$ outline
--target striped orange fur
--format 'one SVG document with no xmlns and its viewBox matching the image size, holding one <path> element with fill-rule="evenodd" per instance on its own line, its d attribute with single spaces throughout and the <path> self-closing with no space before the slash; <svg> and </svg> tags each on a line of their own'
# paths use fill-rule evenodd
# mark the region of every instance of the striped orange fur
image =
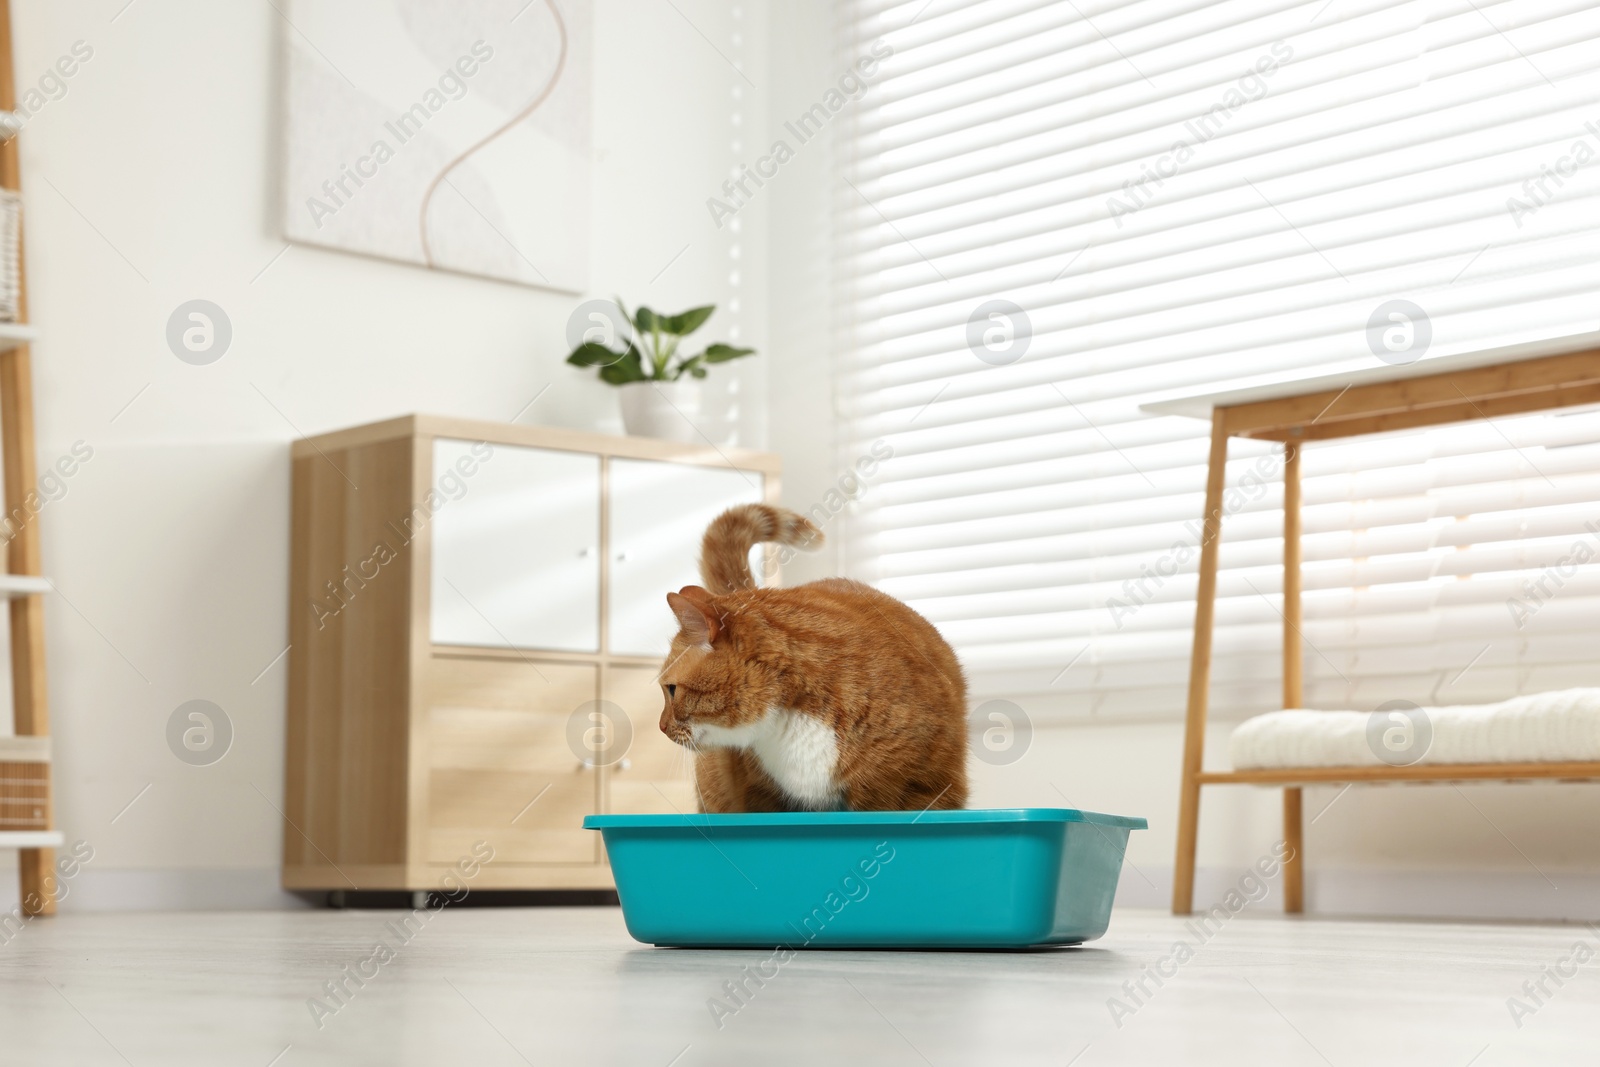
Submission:
<svg viewBox="0 0 1600 1067">
<path fill-rule="evenodd" d="M 762 505 L 744 505 L 725 512 L 710 525 L 704 538 L 701 567 L 705 587 L 691 586 L 666 596 L 681 625 L 661 674 L 665 704 L 659 726 L 670 739 L 696 750 L 695 775 L 704 812 L 726 812 L 822 809 L 901 810 L 962 807 L 966 800 L 966 684 L 956 655 L 931 624 L 903 603 L 867 585 L 837 577 L 790 588 L 755 588 L 747 562 L 753 545 L 773 541 L 797 547 L 814 547 L 822 541 L 821 530 L 793 511 Z"/>
</svg>

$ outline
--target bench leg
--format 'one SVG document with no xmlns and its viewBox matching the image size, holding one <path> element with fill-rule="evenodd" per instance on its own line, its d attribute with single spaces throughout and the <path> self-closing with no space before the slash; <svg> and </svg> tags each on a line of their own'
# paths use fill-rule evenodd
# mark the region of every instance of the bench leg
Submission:
<svg viewBox="0 0 1600 1067">
<path fill-rule="evenodd" d="M 1304 707 L 1301 623 L 1301 446 L 1295 442 L 1285 445 L 1283 648 L 1283 707 L 1287 709 Z M 1287 848 L 1283 866 L 1284 909 L 1286 914 L 1301 914 L 1304 909 L 1303 823 L 1302 815 L 1303 793 L 1300 787 L 1284 789 L 1283 802 L 1284 841 Z"/>
<path fill-rule="evenodd" d="M 1197 839 L 1200 792 L 1199 782 L 1185 779 L 1181 785 L 1180 807 L 1172 907 L 1173 915 L 1190 915 L 1193 910 L 1193 896 L 1197 855 Z"/>
<path fill-rule="evenodd" d="M 1303 823 L 1302 815 L 1303 791 L 1300 787 L 1285 788 L 1283 799 L 1284 841 L 1287 848 L 1283 866 L 1284 910 L 1286 914 L 1299 914 L 1304 912 Z"/>
<path fill-rule="evenodd" d="M 1215 604 L 1228 439 L 1220 408 L 1213 416 L 1198 572 L 1198 584 L 1180 780 L 1180 805 L 1172 906 L 1173 914 L 1184 915 L 1192 913 L 1200 792 L 1199 776 L 1203 769 Z"/>
</svg>

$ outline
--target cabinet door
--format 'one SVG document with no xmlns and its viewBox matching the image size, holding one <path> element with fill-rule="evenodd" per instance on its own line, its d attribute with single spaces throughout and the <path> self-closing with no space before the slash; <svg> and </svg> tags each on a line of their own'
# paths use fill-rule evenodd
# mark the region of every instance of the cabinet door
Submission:
<svg viewBox="0 0 1600 1067">
<path fill-rule="evenodd" d="M 650 814 L 692 813 L 699 810 L 692 777 L 692 753 L 667 739 L 658 726 L 664 703 L 656 668 L 611 666 L 603 672 L 603 699 L 621 708 L 631 726 L 631 744 L 624 758 L 605 767 L 604 810 L 609 813 Z"/>
<path fill-rule="evenodd" d="M 665 594 L 699 581 L 698 565 L 702 537 L 708 524 L 725 509 L 736 504 L 763 500 L 763 476 L 755 472 L 683 464 L 614 459 L 610 467 L 608 651 L 618 655 L 665 656 L 677 624 L 666 604 Z"/>
<path fill-rule="evenodd" d="M 600 811 L 599 774 L 574 754 L 567 738 L 572 715 L 596 699 L 597 670 L 594 666 L 505 659 L 434 656 L 429 701 L 429 863 L 451 864 L 471 854 L 475 841 L 487 841 L 495 850 L 495 864 L 593 864 L 599 857 L 596 833 L 581 829 L 582 816 Z"/>
<path fill-rule="evenodd" d="M 595 455 L 495 444 L 486 459 L 484 442 L 435 439 L 433 485 L 443 501 L 432 519 L 431 634 L 434 644 L 598 652 L 599 639 L 599 569 L 600 459 Z"/>
</svg>

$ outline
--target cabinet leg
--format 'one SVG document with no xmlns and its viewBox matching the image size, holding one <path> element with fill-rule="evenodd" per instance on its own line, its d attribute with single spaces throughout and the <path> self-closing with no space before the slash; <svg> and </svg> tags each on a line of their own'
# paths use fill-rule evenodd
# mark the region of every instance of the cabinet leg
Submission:
<svg viewBox="0 0 1600 1067">
<path fill-rule="evenodd" d="M 1283 865 L 1284 911 L 1288 914 L 1299 914 L 1304 912 L 1304 872 L 1303 851 L 1302 788 L 1285 788 L 1283 800 L 1284 834 L 1286 853 Z"/>
</svg>

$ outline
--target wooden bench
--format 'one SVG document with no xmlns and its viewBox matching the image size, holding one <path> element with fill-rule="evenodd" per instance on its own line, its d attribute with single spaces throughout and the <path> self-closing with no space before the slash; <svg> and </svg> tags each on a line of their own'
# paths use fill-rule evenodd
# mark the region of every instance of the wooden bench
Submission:
<svg viewBox="0 0 1600 1067">
<path fill-rule="evenodd" d="M 1292 851 L 1284 866 L 1285 912 L 1300 913 L 1304 907 L 1303 785 L 1360 782 L 1414 782 L 1554 780 L 1587 781 L 1600 779 L 1600 762 L 1432 764 L 1204 771 L 1204 750 L 1226 461 L 1231 437 L 1283 442 L 1285 449 L 1283 640 L 1283 708 L 1303 708 L 1301 605 L 1300 451 L 1309 442 L 1600 403 L 1600 333 L 1565 339 L 1437 358 L 1403 366 L 1382 366 L 1315 378 L 1144 404 L 1150 413 L 1186 415 L 1210 419 L 1211 433 L 1192 658 L 1187 703 L 1173 897 L 1173 914 L 1192 913 L 1201 787 L 1211 785 L 1283 786 L 1283 838 Z"/>
</svg>

